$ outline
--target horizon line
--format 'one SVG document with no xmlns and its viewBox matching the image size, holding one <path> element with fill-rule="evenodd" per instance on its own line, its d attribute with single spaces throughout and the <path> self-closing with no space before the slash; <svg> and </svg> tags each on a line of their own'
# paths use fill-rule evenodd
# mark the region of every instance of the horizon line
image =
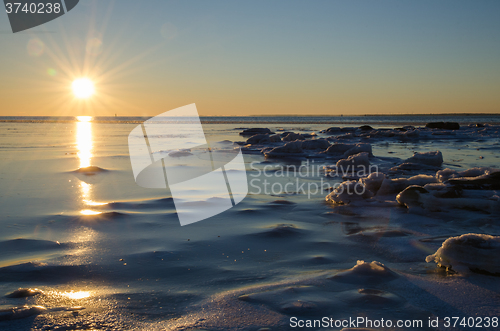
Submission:
<svg viewBox="0 0 500 331">
<path fill-rule="evenodd" d="M 500 116 L 500 112 L 496 113 L 425 113 L 419 114 L 411 113 L 413 114 L 395 113 L 367 114 L 350 115 L 340 114 L 335 115 L 327 114 L 310 114 L 306 115 L 296 114 L 267 114 L 245 115 L 200 115 L 200 117 L 364 117 L 387 116 L 458 116 Z M 7 116 L 0 115 L 0 117 L 51 117 L 55 118 L 68 117 L 73 117 L 84 116 L 82 115 L 9 115 L 5 115 Z M 123 115 L 118 116 L 116 115 L 103 115 L 99 116 L 85 115 L 86 116 L 90 116 L 95 118 L 100 117 L 115 117 L 119 118 L 128 117 L 150 117 L 155 115 Z"/>
</svg>

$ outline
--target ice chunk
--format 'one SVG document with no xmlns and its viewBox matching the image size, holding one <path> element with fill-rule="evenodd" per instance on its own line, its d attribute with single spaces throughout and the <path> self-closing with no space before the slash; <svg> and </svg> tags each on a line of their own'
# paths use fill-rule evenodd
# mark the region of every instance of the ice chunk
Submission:
<svg viewBox="0 0 500 331">
<path fill-rule="evenodd" d="M 256 134 L 247 139 L 246 144 L 260 144 L 270 142 L 270 135 L 268 134 Z"/>
<path fill-rule="evenodd" d="M 474 190 L 500 190 L 500 171 L 489 174 L 485 174 L 477 177 L 470 178 L 466 177 L 449 179 L 448 182 L 452 185 L 460 188 Z"/>
<path fill-rule="evenodd" d="M 331 144 L 325 139 L 314 139 L 312 140 L 307 140 L 302 143 L 302 148 L 308 150 L 325 150 L 330 147 Z"/>
<path fill-rule="evenodd" d="M 369 158 L 369 154 L 367 152 L 363 152 L 361 153 L 355 154 L 350 156 L 346 159 L 342 159 L 340 160 L 336 163 L 336 167 L 345 170 L 349 167 L 358 167 L 363 166 L 368 167 L 370 164 Z"/>
<path fill-rule="evenodd" d="M 431 172 L 436 171 L 440 167 L 421 164 L 415 163 L 405 162 L 401 164 L 391 168 L 390 169 L 391 172 L 398 172 L 402 173 L 411 172 Z"/>
<path fill-rule="evenodd" d="M 334 155 L 339 154 L 343 154 L 355 146 L 354 144 L 350 144 L 336 143 L 332 144 L 334 145 L 329 146 L 327 150 L 325 152 L 326 154 L 330 154 Z"/>
<path fill-rule="evenodd" d="M 368 190 L 375 194 L 377 193 L 377 192 L 380 188 L 382 183 L 386 177 L 383 173 L 379 173 L 378 172 L 374 173 L 371 173 L 368 177 L 364 178 L 361 179 L 361 181 L 365 186 Z"/>
<path fill-rule="evenodd" d="M 439 267 L 445 267 L 460 273 L 467 273 L 473 270 L 480 270 L 495 274 L 500 274 L 500 242 L 500 236 L 495 236 L 484 234 L 478 234 L 470 233 L 459 236 L 448 238 L 435 253 L 426 257 L 426 262 L 436 262 Z"/>
<path fill-rule="evenodd" d="M 401 205 L 408 207 L 408 208 L 416 206 L 422 206 L 422 202 L 420 200 L 420 194 L 425 194 L 430 192 L 428 191 L 422 187 L 417 185 L 411 185 L 398 194 L 396 198 L 397 202 Z"/>
<path fill-rule="evenodd" d="M 429 152 L 425 152 L 421 153 L 416 152 L 412 157 L 408 158 L 405 162 L 422 164 L 433 166 L 441 166 L 443 162 L 443 157 L 441 152 L 439 151 L 433 151 Z"/>
<path fill-rule="evenodd" d="M 303 152 L 302 146 L 302 142 L 300 141 L 292 141 L 294 142 L 289 142 L 287 143 L 283 146 L 277 147 L 269 151 L 264 153 L 266 157 L 292 157 L 302 156 L 306 155 Z"/>
<path fill-rule="evenodd" d="M 270 135 L 269 137 L 271 142 L 281 142 L 282 140 L 280 135 L 278 134 L 273 134 L 275 135 Z"/>
<path fill-rule="evenodd" d="M 301 140 L 305 140 L 305 137 L 301 134 L 290 132 L 292 133 L 290 133 L 282 138 L 283 141 L 290 141 Z"/>
<path fill-rule="evenodd" d="M 377 195 L 382 195 L 398 193 L 402 191 L 407 187 L 412 185 L 416 185 L 423 186 L 430 183 L 436 183 L 437 179 L 433 176 L 427 175 L 418 175 L 408 178 L 384 179 L 379 190 L 378 189 Z"/>
<path fill-rule="evenodd" d="M 360 153 L 365 152 L 369 154 L 371 157 L 372 153 L 372 148 L 371 144 L 363 143 L 358 143 L 345 152 L 344 152 L 343 156 L 346 157 Z"/>
<path fill-rule="evenodd" d="M 347 181 L 342 183 L 336 188 L 328 195 L 325 197 L 326 201 L 338 204 L 348 204 L 355 200 L 360 200 L 368 198 L 373 196 L 373 193 L 371 191 L 367 190 L 363 183 L 359 181 Z"/>
<path fill-rule="evenodd" d="M 441 182 L 444 182 L 452 178 L 469 177 L 478 177 L 484 175 L 488 175 L 500 171 L 499 169 L 492 168 L 488 167 L 476 167 L 463 171 L 458 171 L 447 168 L 439 171 L 436 174 L 437 179 Z"/>
<path fill-rule="evenodd" d="M 424 185 L 424 189 L 425 189 L 430 192 L 433 196 L 441 198 L 457 198 L 461 196 L 463 191 L 460 189 L 448 184 L 440 183 L 432 183 Z"/>
</svg>

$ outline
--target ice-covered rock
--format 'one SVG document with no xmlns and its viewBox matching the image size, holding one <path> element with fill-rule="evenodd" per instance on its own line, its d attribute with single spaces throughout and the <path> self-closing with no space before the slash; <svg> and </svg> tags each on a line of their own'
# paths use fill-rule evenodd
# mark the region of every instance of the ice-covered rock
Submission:
<svg viewBox="0 0 500 331">
<path fill-rule="evenodd" d="M 351 155 L 357 154 L 363 152 L 367 152 L 371 157 L 372 153 L 372 145 L 365 143 L 351 144 L 335 143 L 329 147 L 325 152 L 326 154 L 335 155 L 341 155 L 345 158 Z"/>
<path fill-rule="evenodd" d="M 331 127 L 327 129 L 319 132 L 323 133 L 336 134 L 348 132 L 353 132 L 357 130 L 357 128 L 353 127 L 342 127 L 344 128 L 338 127 Z"/>
<path fill-rule="evenodd" d="M 488 175 L 495 172 L 499 172 L 500 170 L 498 169 L 487 167 L 477 167 L 469 169 L 463 171 L 458 171 L 447 168 L 439 171 L 436 174 L 436 176 L 440 182 L 444 182 L 452 178 L 471 177 L 478 177 L 484 175 Z"/>
<path fill-rule="evenodd" d="M 384 179 L 376 195 L 384 195 L 398 193 L 402 191 L 409 186 L 416 185 L 423 186 L 430 183 L 436 183 L 437 179 L 433 176 L 427 175 L 419 175 L 408 178 L 402 178 L 390 179 L 388 178 Z"/>
<path fill-rule="evenodd" d="M 428 194 L 429 192 L 424 188 L 420 186 L 416 185 L 411 185 L 405 189 L 397 195 L 396 199 L 399 204 L 407 207 L 408 208 L 417 206 L 422 207 L 422 203 L 420 200 L 420 195 L 423 194 Z"/>
<path fill-rule="evenodd" d="M 373 193 L 366 188 L 361 181 L 345 181 L 335 188 L 331 193 L 326 196 L 326 201 L 331 202 L 337 204 L 348 204 L 356 200 L 360 200 L 372 197 Z"/>
<path fill-rule="evenodd" d="M 264 153 L 265 157 L 299 157 L 307 155 L 303 152 L 302 146 L 302 142 L 300 141 L 292 141 L 294 142 L 289 142 L 287 143 L 283 146 L 276 147 L 271 150 Z"/>
<path fill-rule="evenodd" d="M 430 192 L 433 196 L 440 198 L 457 198 L 461 196 L 463 191 L 463 190 L 460 189 L 448 184 L 440 183 L 431 183 L 425 185 L 424 188 L 425 189 Z"/>
<path fill-rule="evenodd" d="M 477 190 L 500 190 L 500 171 L 497 172 L 491 173 L 471 178 L 467 177 L 449 179 L 447 182 L 454 186 L 462 189 Z"/>
<path fill-rule="evenodd" d="M 356 144 L 345 152 L 344 152 L 343 156 L 344 158 L 349 156 L 364 152 L 368 153 L 369 156 L 372 156 L 372 148 L 371 144 L 363 143 L 360 143 Z"/>
<path fill-rule="evenodd" d="M 414 207 L 420 207 L 429 211 L 441 211 L 462 209 L 467 210 L 495 214 L 500 213 L 500 203 L 493 197 L 484 200 L 484 196 L 469 193 L 463 198 L 463 190 L 452 185 L 443 183 L 429 183 L 424 186 L 412 185 L 406 188 L 397 195 L 396 199 L 399 204 L 405 206 L 410 209 Z"/>
<path fill-rule="evenodd" d="M 290 132 L 292 133 L 289 133 L 281 139 L 284 141 L 290 141 L 301 140 L 305 140 L 306 138 L 301 134 Z"/>
<path fill-rule="evenodd" d="M 325 139 L 314 139 L 312 140 L 307 140 L 302 142 L 302 148 L 306 150 L 325 150 L 330 147 L 331 144 Z"/>
<path fill-rule="evenodd" d="M 270 135 L 269 138 L 271 142 L 281 142 L 282 140 L 280 135 L 278 134 L 273 134 L 275 135 Z"/>
<path fill-rule="evenodd" d="M 433 166 L 441 166 L 443 162 L 443 157 L 441 152 L 439 151 L 433 151 L 429 152 L 425 152 L 421 153 L 416 152 L 412 157 L 409 158 L 404 162 L 421 164 Z"/>
<path fill-rule="evenodd" d="M 325 152 L 326 154 L 337 155 L 341 155 L 348 151 L 350 149 L 354 147 L 354 144 L 347 144 L 339 143 L 335 143 L 330 146 L 329 146 Z"/>
<path fill-rule="evenodd" d="M 420 131 L 418 130 L 408 130 L 404 132 L 400 132 L 399 135 L 400 138 L 415 138 L 420 136 Z"/>
<path fill-rule="evenodd" d="M 397 166 L 390 168 L 390 172 L 403 173 L 426 172 L 433 172 L 440 168 L 439 167 L 422 164 L 406 162 L 403 163 Z"/>
<path fill-rule="evenodd" d="M 435 262 L 440 267 L 445 267 L 453 270 L 459 273 L 467 273 L 478 270 L 496 274 L 500 274 L 500 236 L 495 236 L 484 234 L 476 234 L 470 233 L 459 236 L 448 238 L 435 253 L 426 257 L 426 262 Z"/>
<path fill-rule="evenodd" d="M 386 177 L 383 173 L 373 172 L 375 173 L 372 173 L 368 176 L 364 178 L 360 179 L 364 186 L 375 195 L 377 192 L 380 188 L 382 184 L 382 183 Z"/>
<path fill-rule="evenodd" d="M 346 159 L 342 159 L 337 162 L 336 165 L 337 168 L 342 169 L 346 172 L 352 167 L 360 167 L 362 166 L 367 167 L 370 165 L 369 154 L 366 152 L 362 152 L 357 154 L 351 155 Z"/>
<path fill-rule="evenodd" d="M 269 134 L 258 134 L 252 136 L 246 140 L 246 144 L 259 144 L 266 143 L 270 142 L 270 138 Z"/>
</svg>

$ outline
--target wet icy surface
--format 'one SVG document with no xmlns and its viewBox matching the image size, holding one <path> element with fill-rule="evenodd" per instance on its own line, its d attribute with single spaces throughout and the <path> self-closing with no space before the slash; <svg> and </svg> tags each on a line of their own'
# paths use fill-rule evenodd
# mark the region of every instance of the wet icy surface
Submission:
<svg viewBox="0 0 500 331">
<path fill-rule="evenodd" d="M 441 267 L 429 257 L 439 251 L 446 239 L 470 233 L 500 235 L 499 190 L 495 169 L 499 166 L 500 126 L 462 127 L 458 130 L 427 129 L 381 130 L 350 128 L 329 129 L 325 124 L 267 126 L 273 134 L 249 144 L 235 124 L 205 126 L 206 135 L 220 149 L 239 141 L 245 153 L 249 181 L 257 178 L 243 202 L 223 214 L 181 228 L 169 191 L 139 188 L 132 178 L 126 140 L 134 125 L 92 123 L 90 168 L 83 167 L 77 137 L 79 129 L 75 123 L 0 123 L 0 132 L 4 140 L 0 173 L 1 182 L 0 293 L 0 330 L 73 330 L 84 329 L 107 330 L 256 330 L 267 327 L 273 330 L 289 330 L 289 317 L 312 318 L 327 316 L 336 319 L 364 316 L 374 319 L 423 319 L 450 316 L 500 316 L 498 264 L 488 263 L 490 255 L 498 256 L 496 248 L 482 248 L 482 267 L 470 264 L 471 257 L 458 253 Z M 353 180 L 343 185 L 366 189 L 364 194 L 334 191 L 344 180 Z M 378 173 L 363 177 L 360 166 L 377 166 Z M 264 192 L 263 179 L 268 179 L 270 192 Z M 339 171 L 353 162 L 354 171 Z M 272 191 L 272 183 L 275 188 L 287 187 L 288 191 Z"/>
</svg>

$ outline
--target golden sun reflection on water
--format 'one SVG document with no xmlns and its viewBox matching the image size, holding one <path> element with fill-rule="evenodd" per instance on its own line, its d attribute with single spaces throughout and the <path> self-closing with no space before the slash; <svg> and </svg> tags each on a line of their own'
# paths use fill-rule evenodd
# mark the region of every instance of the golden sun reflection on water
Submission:
<svg viewBox="0 0 500 331">
<path fill-rule="evenodd" d="M 90 116 L 77 116 L 78 122 L 76 123 L 77 127 L 76 134 L 76 140 L 78 152 L 77 154 L 80 161 L 80 168 L 85 168 L 90 167 L 93 154 L 93 146 L 92 117 Z M 81 198 L 83 203 L 88 206 L 100 206 L 108 204 L 92 201 L 91 197 L 92 195 L 92 185 L 81 180 L 80 185 Z M 86 209 L 79 212 L 83 215 L 97 215 L 102 213 L 100 212 Z"/>
<path fill-rule="evenodd" d="M 87 210 L 83 210 L 79 212 L 83 215 L 97 215 L 101 214 L 101 212 L 95 211 L 89 209 L 85 209 Z"/>
<path fill-rule="evenodd" d="M 78 116 L 77 129 L 76 137 L 78 153 L 78 156 L 80 160 L 80 168 L 85 168 L 91 166 L 92 150 L 93 147 L 92 142 L 92 126 L 91 122 L 92 117 L 88 116 Z"/>
<path fill-rule="evenodd" d="M 76 292 L 72 291 L 70 292 L 66 292 L 62 293 L 62 295 L 71 299 L 78 300 L 78 299 L 82 299 L 90 297 L 90 292 L 84 291 L 78 291 Z"/>
</svg>

